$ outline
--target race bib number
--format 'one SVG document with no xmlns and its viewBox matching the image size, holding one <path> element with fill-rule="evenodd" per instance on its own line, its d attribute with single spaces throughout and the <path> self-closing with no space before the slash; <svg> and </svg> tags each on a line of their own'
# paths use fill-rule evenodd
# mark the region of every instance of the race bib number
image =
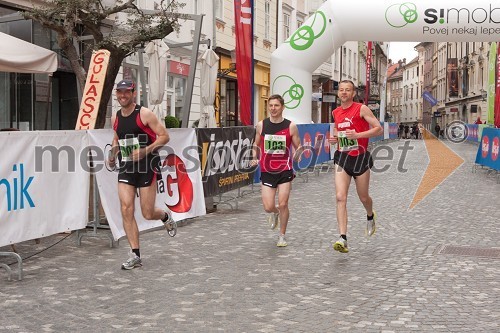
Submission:
<svg viewBox="0 0 500 333">
<path fill-rule="evenodd" d="M 132 161 L 132 159 L 131 155 L 133 151 L 140 148 L 140 145 L 139 140 L 136 136 L 135 138 L 129 138 L 118 140 L 119 145 L 122 158 L 122 162 L 127 162 Z"/>
<path fill-rule="evenodd" d="M 346 136 L 346 132 L 344 131 L 338 131 L 338 145 L 339 149 L 338 150 L 342 152 L 347 151 L 357 150 L 359 146 L 358 147 L 358 143 L 357 139 L 348 139 Z"/>
<path fill-rule="evenodd" d="M 283 154 L 285 153 L 286 145 L 286 136 L 284 135 L 272 135 L 266 134 L 264 137 L 264 152 L 268 154 Z"/>
</svg>

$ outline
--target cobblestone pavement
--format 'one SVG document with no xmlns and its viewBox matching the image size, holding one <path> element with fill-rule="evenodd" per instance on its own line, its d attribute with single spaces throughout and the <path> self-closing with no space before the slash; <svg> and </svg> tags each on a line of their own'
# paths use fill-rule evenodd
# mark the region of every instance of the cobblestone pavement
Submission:
<svg viewBox="0 0 500 333">
<path fill-rule="evenodd" d="M 163 229 L 141 235 L 141 250 L 145 266 L 131 271 L 122 271 L 119 265 L 127 258 L 128 244 L 122 240 L 118 247 L 110 248 L 107 239 L 84 237 L 81 246 L 77 246 L 75 236 L 55 235 L 44 239 L 38 245 L 31 241 L 17 246 L 23 256 L 40 251 L 55 243 L 60 243 L 24 261 L 25 275 L 23 281 L 8 281 L 5 270 L 0 269 L 0 332 L 118 332 L 127 331 L 150 332 L 325 332 L 338 331 L 381 332 L 459 332 L 463 331 L 500 332 L 500 256 L 456 255 L 441 253 L 446 245 L 477 247 L 494 250 L 500 248 L 500 185 L 484 170 L 471 173 L 477 147 L 471 144 L 448 145 L 465 160 L 463 165 L 419 203 L 413 210 L 407 210 L 429 162 L 423 141 L 410 140 L 387 143 L 395 157 L 392 161 L 376 161 L 378 169 L 386 164 L 390 169 L 372 175 L 371 192 L 379 218 L 377 232 L 370 240 L 364 236 L 365 214 L 352 184 L 348 200 L 350 253 L 342 254 L 332 250 L 331 242 L 337 239 L 332 171 L 310 176 L 307 183 L 302 177 L 295 180 L 290 202 L 291 218 L 287 235 L 289 247 L 276 248 L 277 233 L 268 229 L 258 191 L 248 192 L 239 200 L 239 209 L 232 209 L 227 205 L 219 205 L 217 212 L 191 221 L 179 229 L 177 236 L 171 239 Z M 400 149 L 406 141 L 412 147 L 403 164 Z"/>
</svg>

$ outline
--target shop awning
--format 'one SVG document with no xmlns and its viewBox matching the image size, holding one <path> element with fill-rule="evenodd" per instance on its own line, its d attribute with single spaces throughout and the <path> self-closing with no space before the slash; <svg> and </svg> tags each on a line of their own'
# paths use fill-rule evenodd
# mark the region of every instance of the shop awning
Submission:
<svg viewBox="0 0 500 333">
<path fill-rule="evenodd" d="M 3 45 L 0 49 L 0 72 L 34 73 L 51 73 L 57 70 L 57 54 L 52 51 L 0 32 L 0 45 Z"/>
</svg>

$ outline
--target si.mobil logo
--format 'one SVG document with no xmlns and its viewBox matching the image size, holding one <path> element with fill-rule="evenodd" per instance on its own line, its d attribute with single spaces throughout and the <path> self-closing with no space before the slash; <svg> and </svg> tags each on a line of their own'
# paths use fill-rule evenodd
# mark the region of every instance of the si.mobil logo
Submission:
<svg viewBox="0 0 500 333">
<path fill-rule="evenodd" d="M 395 28 L 400 28 L 412 23 L 416 22 L 418 18 L 417 8 L 415 4 L 410 2 L 405 2 L 403 3 L 397 3 L 390 6 L 386 9 L 385 16 L 387 23 L 391 26 Z"/>
<path fill-rule="evenodd" d="M 307 132 L 304 134 L 303 145 L 306 148 L 303 153 L 305 158 L 310 158 L 311 156 L 311 152 L 310 147 L 312 146 L 312 142 L 311 135 Z"/>
<path fill-rule="evenodd" d="M 436 24 L 441 25 L 458 24 L 500 24 L 500 8 L 491 3 L 487 6 L 483 7 L 474 6 L 466 7 L 437 7 L 433 8 L 431 7 L 419 8 L 412 2 L 393 3 L 385 10 L 385 18 L 387 23 L 394 28 L 402 28 L 416 22 L 419 18 L 419 13 L 421 13 L 424 24 L 432 25 Z M 444 30 L 439 33 L 446 34 L 457 34 L 472 33 L 476 34 L 475 27 L 464 27 L 451 31 Z M 482 29 L 479 31 L 483 34 L 491 34 L 496 30 Z"/>
<path fill-rule="evenodd" d="M 486 135 L 484 135 L 482 139 L 481 148 L 482 157 L 485 158 L 487 157 L 489 150 L 490 144 L 490 140 L 488 136 Z"/>
<path fill-rule="evenodd" d="M 500 147 L 500 141 L 499 137 L 494 137 L 492 141 L 492 145 L 491 156 L 492 160 L 495 161 L 498 159 Z"/>
</svg>

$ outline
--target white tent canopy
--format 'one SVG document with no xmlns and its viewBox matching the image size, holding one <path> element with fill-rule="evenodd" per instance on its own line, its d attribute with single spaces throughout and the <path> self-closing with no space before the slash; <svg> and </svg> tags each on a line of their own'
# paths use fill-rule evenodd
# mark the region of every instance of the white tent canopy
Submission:
<svg viewBox="0 0 500 333">
<path fill-rule="evenodd" d="M 0 72 L 33 73 L 51 73 L 57 70 L 57 54 L 52 51 L 30 43 L 1 32 L 0 33 L 0 45 L 3 45 L 0 51 Z"/>
</svg>

